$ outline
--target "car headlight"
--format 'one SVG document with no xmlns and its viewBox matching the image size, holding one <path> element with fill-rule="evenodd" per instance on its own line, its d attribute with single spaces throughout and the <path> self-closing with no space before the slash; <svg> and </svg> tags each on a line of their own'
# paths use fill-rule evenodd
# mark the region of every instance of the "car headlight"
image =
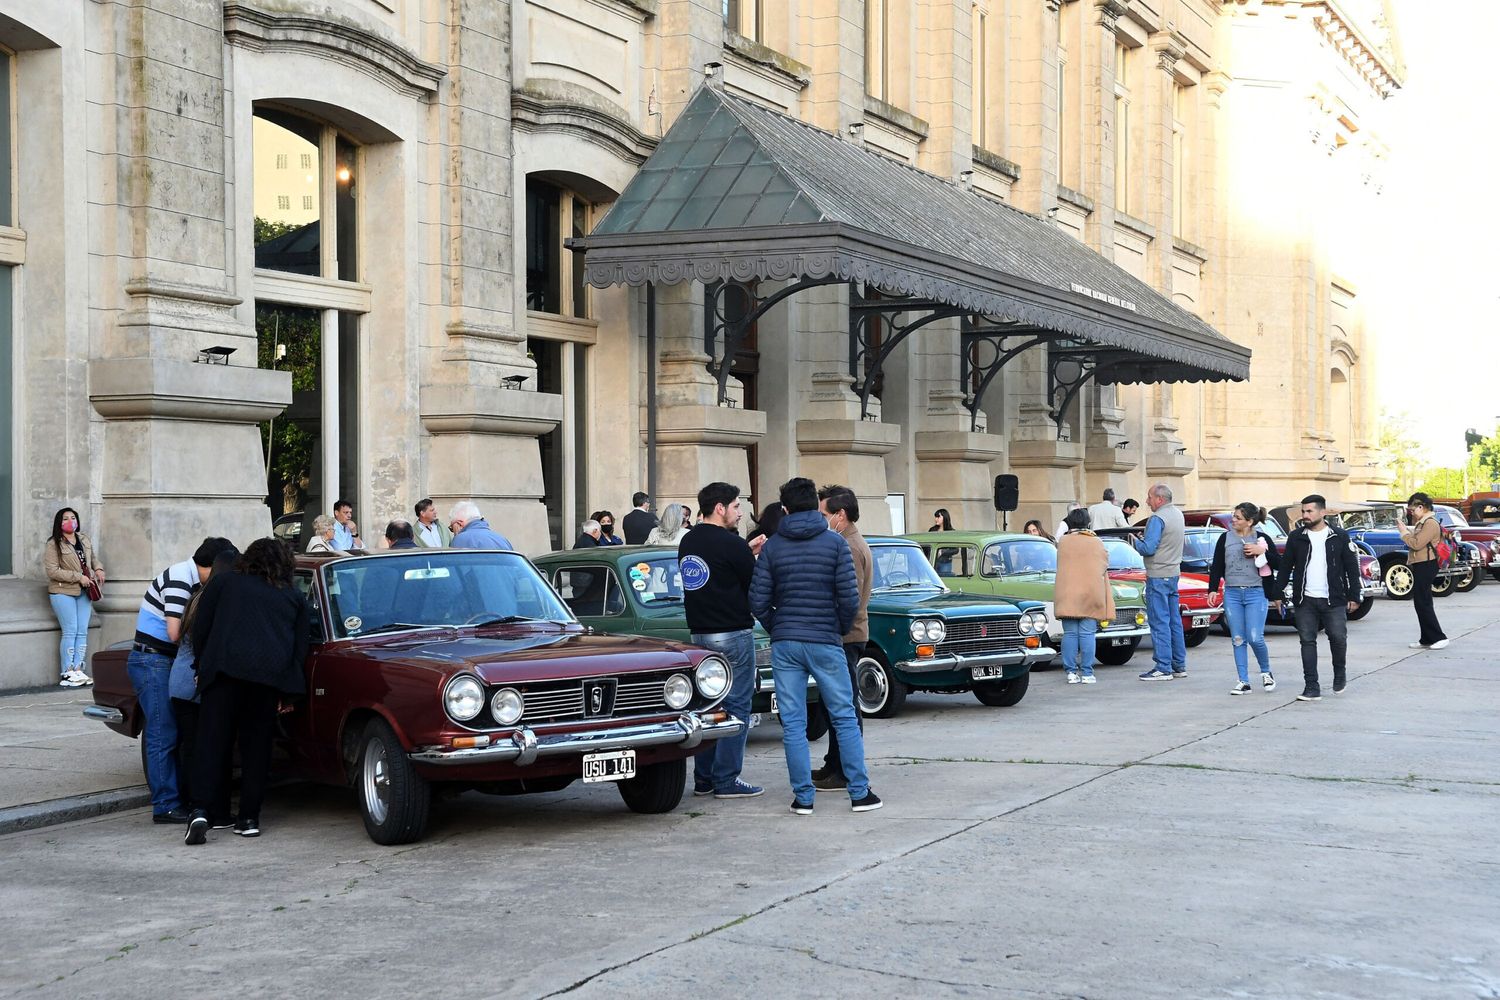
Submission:
<svg viewBox="0 0 1500 1000">
<path fill-rule="evenodd" d="M 715 700 L 722 696 L 729 688 L 731 676 L 727 663 L 719 657 L 708 657 L 699 663 L 695 673 L 697 689 L 706 699 Z"/>
<path fill-rule="evenodd" d="M 1017 623 L 1018 631 L 1023 635 L 1032 635 L 1035 631 L 1034 619 L 1032 613 L 1028 611 L 1021 614 Z"/>
<path fill-rule="evenodd" d="M 945 638 L 946 630 L 943 621 L 934 619 L 916 619 L 911 622 L 909 631 L 912 641 L 920 643 L 939 643 Z"/>
<path fill-rule="evenodd" d="M 499 725 L 506 726 L 513 725 L 519 721 L 522 716 L 524 708 L 524 701 L 521 693 L 512 688 L 503 688 L 495 694 L 491 701 L 491 712 L 494 719 Z"/>
<path fill-rule="evenodd" d="M 445 708 L 450 717 L 459 722 L 466 722 L 475 718 L 483 710 L 485 699 L 483 687 L 477 679 L 468 675 L 461 675 L 450 681 L 444 691 L 444 700 Z"/>
<path fill-rule="evenodd" d="M 1022 617 L 1025 618 L 1030 618 L 1032 622 L 1032 633 L 1039 635 L 1045 633 L 1047 626 L 1047 618 L 1046 613 L 1038 610 L 1032 610 Z"/>
<path fill-rule="evenodd" d="M 692 683 L 685 674 L 678 673 L 670 676 L 664 684 L 663 697 L 668 707 L 675 710 L 685 708 L 691 700 L 693 689 Z"/>
<path fill-rule="evenodd" d="M 1134 618 L 1135 623 L 1137 627 L 1144 626 L 1147 622 L 1147 616 L 1144 611 L 1137 611 Z"/>
<path fill-rule="evenodd" d="M 1463 540 L 1461 532 L 1455 530 L 1452 534 L 1453 541 L 1457 543 L 1462 543 Z"/>
</svg>

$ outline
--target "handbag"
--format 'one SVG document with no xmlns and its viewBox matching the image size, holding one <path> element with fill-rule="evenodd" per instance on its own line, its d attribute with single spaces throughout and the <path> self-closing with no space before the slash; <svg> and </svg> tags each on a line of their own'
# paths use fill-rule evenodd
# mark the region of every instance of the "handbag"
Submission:
<svg viewBox="0 0 1500 1000">
<path fill-rule="evenodd" d="M 95 578 L 90 578 L 90 582 L 82 587 L 84 592 L 91 602 L 97 602 L 102 600 L 102 591 L 100 586 Z"/>
</svg>

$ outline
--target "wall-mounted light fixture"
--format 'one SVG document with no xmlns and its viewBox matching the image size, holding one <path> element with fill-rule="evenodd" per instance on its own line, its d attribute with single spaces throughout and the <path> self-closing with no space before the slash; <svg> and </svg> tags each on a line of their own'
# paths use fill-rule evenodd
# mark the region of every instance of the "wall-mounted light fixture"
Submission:
<svg viewBox="0 0 1500 1000">
<path fill-rule="evenodd" d="M 230 357 L 237 349 L 233 347 L 221 346 L 212 346 L 198 351 L 195 363 L 228 365 Z"/>
</svg>

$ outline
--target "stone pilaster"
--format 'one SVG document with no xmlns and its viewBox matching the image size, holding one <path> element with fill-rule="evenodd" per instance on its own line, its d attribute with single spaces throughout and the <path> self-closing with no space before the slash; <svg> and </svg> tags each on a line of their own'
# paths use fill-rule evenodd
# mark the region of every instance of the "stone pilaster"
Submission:
<svg viewBox="0 0 1500 1000">
<path fill-rule="evenodd" d="M 802 96 L 803 118 L 818 127 L 847 137 L 849 126 L 863 120 L 865 91 L 864 74 L 864 0 L 821 0 L 817 3 L 798 4 L 803 57 L 811 69 L 809 84 Z"/>
<path fill-rule="evenodd" d="M 544 552 L 550 548 L 538 437 L 561 421 L 562 399 L 558 395 L 504 389 L 506 376 L 523 376 L 535 387 L 535 365 L 526 356 L 524 316 L 514 315 L 515 242 L 513 221 L 525 215 L 512 201 L 513 189 L 509 68 L 511 59 L 510 4 L 498 2 L 461 2 L 451 6 L 458 18 L 449 26 L 448 75 L 440 92 L 446 146 L 443 191 L 444 302 L 427 310 L 441 325 L 440 350 L 422 371 L 421 420 L 431 437 L 427 492 L 442 507 L 458 499 L 474 499 L 491 523 L 524 552 Z"/>
<path fill-rule="evenodd" d="M 1010 53 L 1007 95 L 1010 105 L 1010 156 L 1020 167 L 1020 178 L 1012 185 L 1010 201 L 1025 210 L 1040 214 L 1055 206 L 1059 171 L 1058 103 L 1057 79 L 1059 3 L 1055 0 L 1010 5 Z"/>
<path fill-rule="evenodd" d="M 990 466 L 1006 453 L 1007 443 L 1001 436 L 970 430 L 970 414 L 962 406 L 963 393 L 955 389 L 932 389 L 929 394 L 929 407 L 923 430 L 914 433 L 914 451 L 917 462 L 918 511 L 947 508 L 957 524 L 967 528 L 985 530 L 998 523 L 993 505 L 993 473 Z"/>
<path fill-rule="evenodd" d="M 1173 124 L 1177 62 L 1185 54 L 1186 42 L 1174 32 L 1164 31 L 1150 35 L 1149 62 L 1142 67 L 1140 88 L 1144 91 L 1145 130 L 1141 144 L 1145 187 L 1141 218 L 1156 230 L 1156 238 L 1151 241 L 1146 254 L 1146 280 L 1170 298 L 1172 288 L 1173 234 L 1174 229 Z"/>
<path fill-rule="evenodd" d="M 97 352 L 89 364 L 89 399 L 104 421 L 98 476 L 102 507 L 97 536 L 107 544 L 111 583 L 103 603 L 106 642 L 127 636 L 146 583 L 166 565 L 184 559 L 206 535 L 224 535 L 243 546 L 269 532 L 271 517 L 265 503 L 265 469 L 257 423 L 278 413 L 291 399 L 290 375 L 257 369 L 255 330 L 234 318 L 240 298 L 230 290 L 226 227 L 222 5 L 211 0 L 139 0 L 102 9 L 99 63 L 112 76 L 112 102 L 98 108 L 108 124 L 98 142 L 99 166 L 120 193 L 117 206 L 103 206 L 90 234 L 92 252 L 122 264 L 102 270 L 104 307 Z M 199 351 L 214 345 L 233 349 L 227 365 L 195 364 Z"/>
</svg>

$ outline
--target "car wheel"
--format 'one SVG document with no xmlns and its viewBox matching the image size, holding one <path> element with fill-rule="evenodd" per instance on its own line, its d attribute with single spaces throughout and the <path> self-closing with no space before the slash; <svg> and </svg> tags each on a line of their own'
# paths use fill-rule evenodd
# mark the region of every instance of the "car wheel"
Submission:
<svg viewBox="0 0 1500 1000">
<path fill-rule="evenodd" d="M 1388 594 L 1392 598 L 1398 600 L 1406 600 L 1410 598 L 1415 585 L 1415 579 L 1410 567 L 1404 562 L 1391 562 L 1386 565 L 1383 571 L 1384 579 Z"/>
<path fill-rule="evenodd" d="M 368 722 L 361 739 L 362 749 L 357 775 L 357 790 L 367 833 L 374 842 L 384 845 L 396 845 L 420 840 L 428 824 L 432 793 L 428 782 L 417 773 L 388 722 L 379 717 Z"/>
<path fill-rule="evenodd" d="M 830 721 L 826 711 L 821 702 L 810 702 L 807 706 L 807 723 L 806 732 L 808 742 L 815 742 L 827 734 L 830 726 Z"/>
<path fill-rule="evenodd" d="M 1374 597 L 1367 597 L 1362 600 L 1357 610 L 1348 614 L 1347 619 L 1353 621 L 1357 621 L 1365 617 L 1373 606 L 1375 599 Z"/>
<path fill-rule="evenodd" d="M 634 777 L 618 783 L 619 792 L 627 807 L 635 813 L 656 814 L 670 812 L 679 804 L 685 788 L 687 765 L 686 760 L 670 760 L 645 766 Z"/>
<path fill-rule="evenodd" d="M 1435 577 L 1431 587 L 1431 591 L 1434 597 L 1443 597 L 1450 596 L 1454 591 L 1456 582 L 1459 578 L 1453 575 L 1439 576 Z"/>
<path fill-rule="evenodd" d="M 1481 572 L 1471 567 L 1462 576 L 1458 577 L 1454 589 L 1458 593 L 1467 593 L 1477 588 L 1482 579 Z"/>
<path fill-rule="evenodd" d="M 1018 677 L 1006 680 L 979 682 L 974 684 L 973 693 L 982 704 L 994 707 L 1011 707 L 1019 703 L 1024 697 L 1029 687 L 1029 671 Z"/>
<path fill-rule="evenodd" d="M 1191 648 L 1201 645 L 1206 639 L 1210 631 L 1210 626 L 1205 626 L 1198 628 L 1191 628 L 1185 631 L 1184 642 L 1186 647 Z"/>
<path fill-rule="evenodd" d="M 1096 644 L 1095 657 L 1101 664 L 1116 666 L 1122 665 L 1129 661 L 1136 651 L 1141 643 L 1141 637 L 1134 637 L 1125 646 L 1119 646 Z"/>
<path fill-rule="evenodd" d="M 859 710 L 867 717 L 890 718 L 898 714 L 904 703 L 909 688 L 897 678 L 883 660 L 872 655 L 866 655 L 860 659 L 856 666 L 856 698 Z"/>
</svg>

